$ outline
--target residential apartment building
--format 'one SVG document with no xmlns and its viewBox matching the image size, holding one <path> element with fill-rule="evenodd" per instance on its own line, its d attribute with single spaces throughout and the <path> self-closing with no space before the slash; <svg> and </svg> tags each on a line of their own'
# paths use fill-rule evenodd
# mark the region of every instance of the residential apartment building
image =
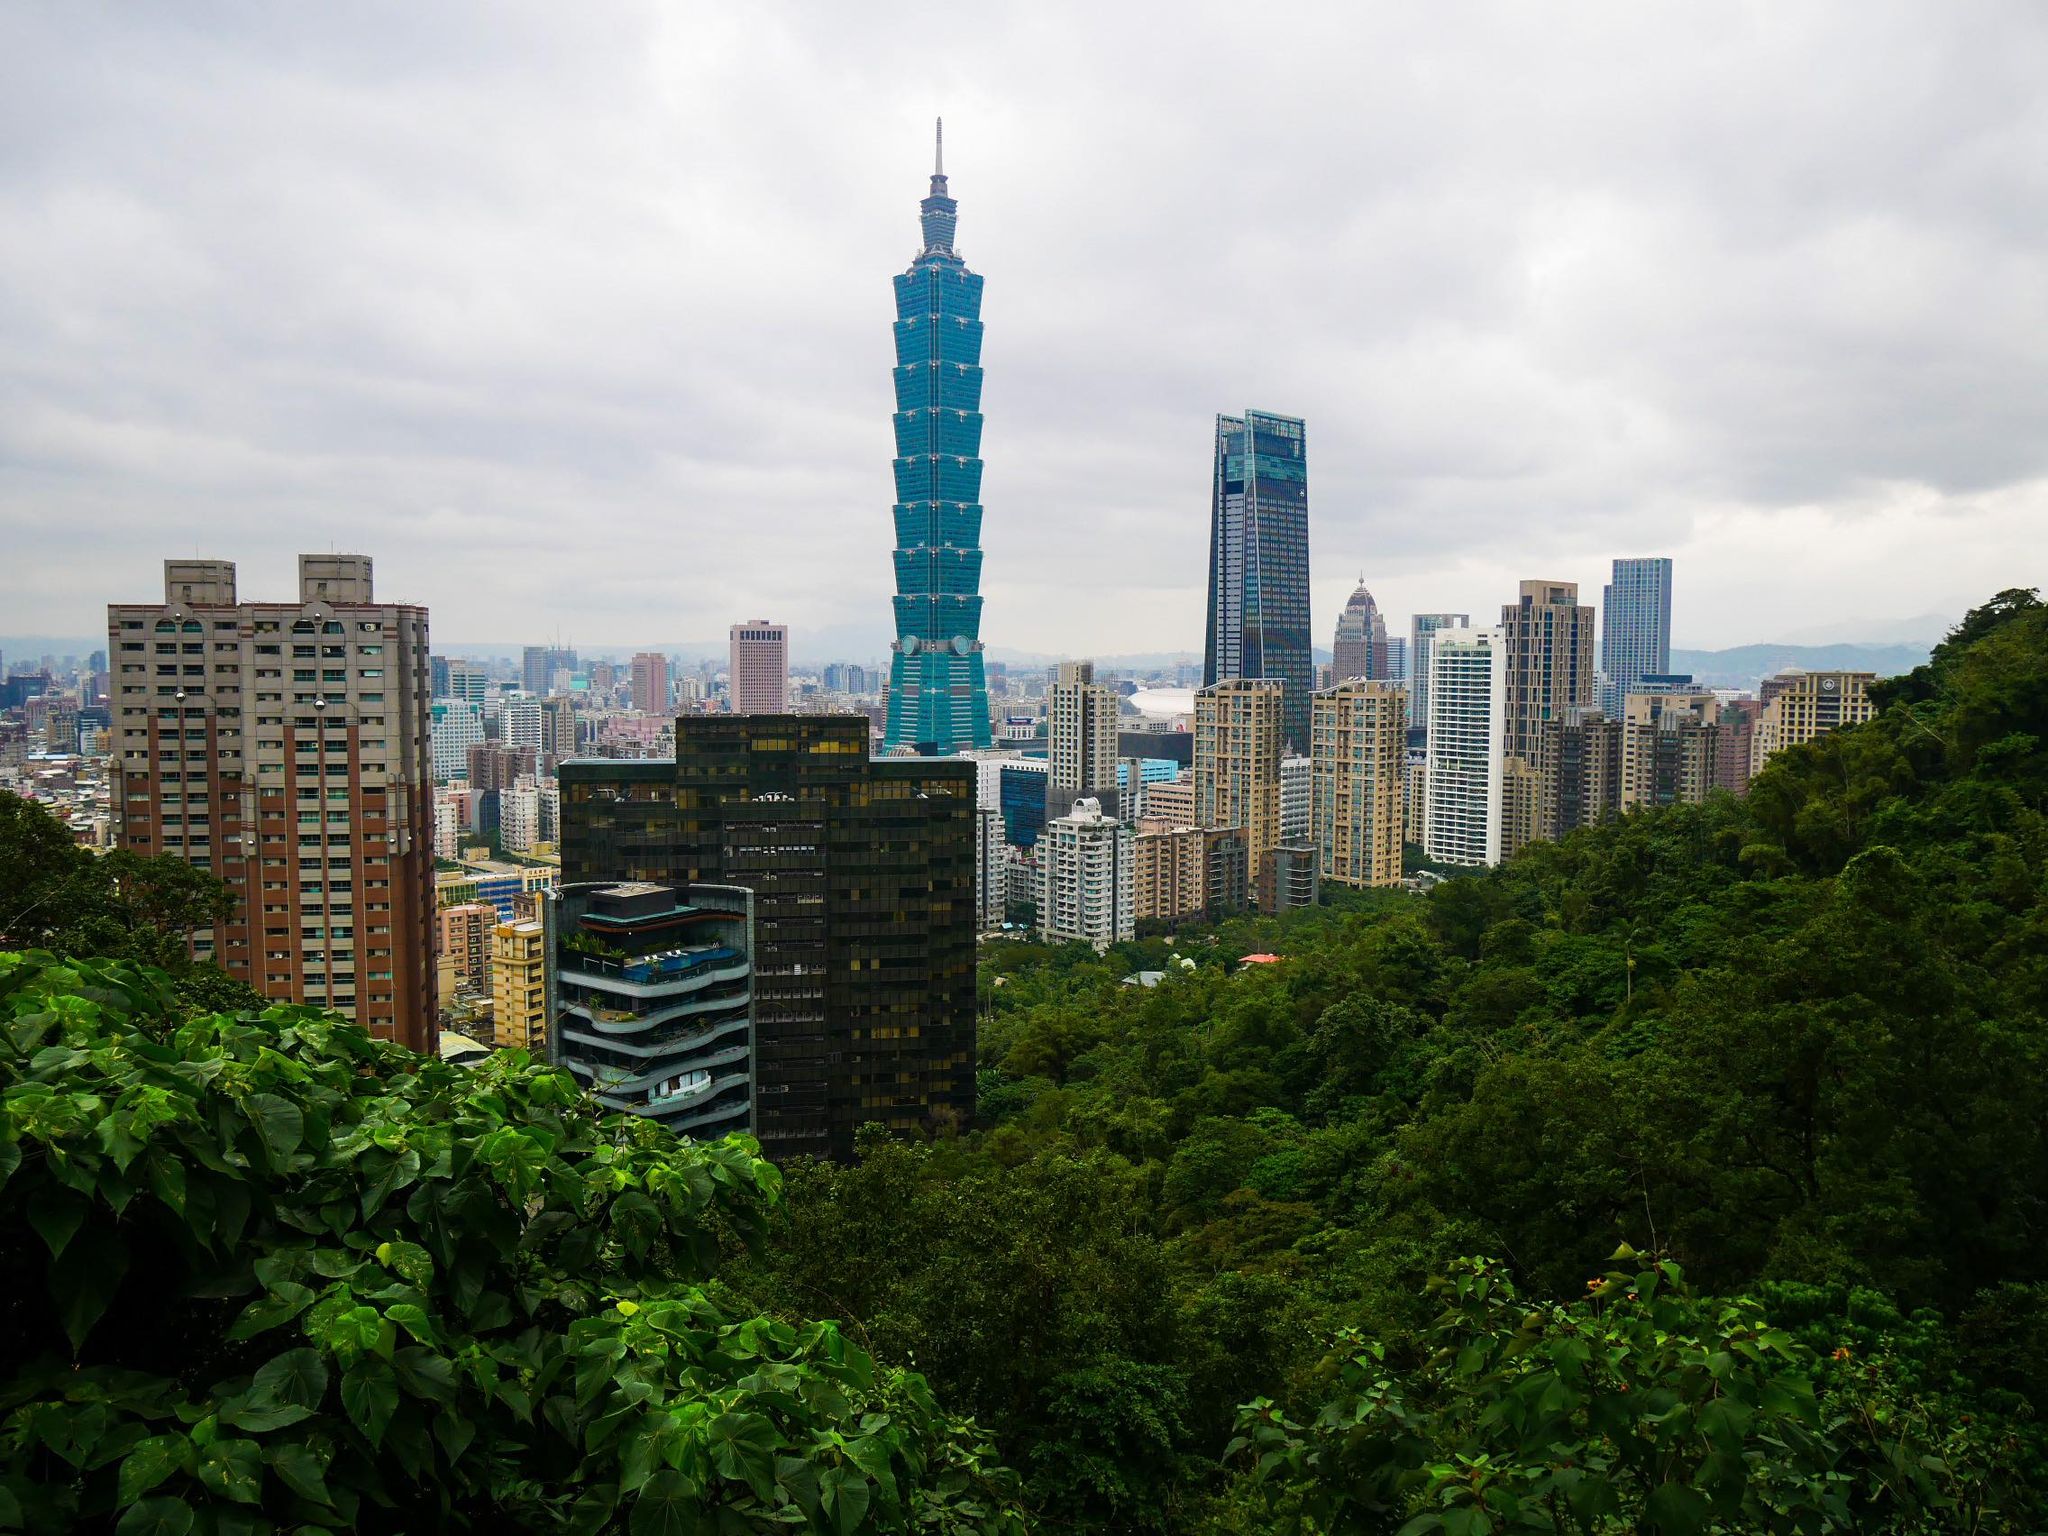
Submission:
<svg viewBox="0 0 2048 1536">
<path fill-rule="evenodd" d="M 1354 678 L 1317 694 L 1313 702 L 1311 812 L 1307 834 L 1319 851 L 1321 879 L 1356 888 L 1397 885 L 1403 874 L 1404 792 L 1407 697 L 1402 685 Z"/>
<path fill-rule="evenodd" d="M 1087 942 L 1100 952 L 1112 944 L 1135 937 L 1133 830 L 1128 824 L 1104 815 L 1100 804 L 1090 796 L 1078 800 L 1069 814 L 1049 821 L 1037 847 L 1038 877 L 1036 906 L 1040 936 L 1050 943 Z"/>
<path fill-rule="evenodd" d="M 1248 872 L 1256 883 L 1266 870 L 1268 854 L 1280 843 L 1280 770 L 1286 687 L 1278 678 L 1231 678 L 1197 691 L 1194 750 L 1195 824 L 1205 827 L 1238 829 L 1245 837 Z M 1266 891 L 1260 904 L 1270 909 L 1272 892 Z"/>
<path fill-rule="evenodd" d="M 118 751 L 117 845 L 141 854 L 175 856 L 227 883 L 237 900 L 232 917 L 192 936 L 193 951 L 269 998 L 331 1007 L 384 1037 L 427 1052 L 436 1042 L 428 613 L 418 605 L 376 602 L 369 556 L 301 555 L 296 602 L 242 602 L 232 561 L 168 559 L 163 602 L 108 606 L 114 744 Z"/>
<path fill-rule="evenodd" d="M 499 921 L 496 909 L 488 904 L 471 902 L 441 908 L 436 914 L 437 951 L 451 985 L 443 989 L 451 994 L 454 987 L 481 991 L 489 988 L 492 935 Z"/>
<path fill-rule="evenodd" d="M 1506 710 L 1503 738 L 1503 754 L 1535 761 L 1543 724 L 1564 718 L 1566 710 L 1594 706 L 1594 609 L 1579 603 L 1576 583 L 1534 580 L 1521 582 L 1518 602 L 1503 606 L 1499 632 L 1505 652 Z"/>
<path fill-rule="evenodd" d="M 1311 840 L 1313 781 L 1313 764 L 1310 755 L 1283 755 L 1280 764 L 1280 842 L 1298 844 Z"/>
<path fill-rule="evenodd" d="M 1437 631 L 1448 628 L 1464 628 L 1470 626 L 1469 614 L 1440 612 L 1412 615 L 1408 652 L 1408 677 L 1410 688 L 1410 726 L 1426 727 L 1428 716 L 1431 638 Z"/>
<path fill-rule="evenodd" d="M 1492 865 L 1502 859 L 1504 746 L 1508 709 L 1508 656 L 1504 632 L 1498 629 L 1442 629 L 1433 635 L 1426 768 L 1424 847 L 1430 859 L 1451 864 Z"/>
<path fill-rule="evenodd" d="M 1622 732 L 1622 810 L 1679 803 L 1702 804 L 1720 780 L 1718 759 L 1722 740 L 1719 700 L 1709 692 L 1684 694 L 1632 693 L 1625 696 Z"/>
<path fill-rule="evenodd" d="M 493 1044 L 500 1049 L 519 1048 L 540 1055 L 547 1051 L 546 942 L 543 921 L 518 920 L 498 923 L 493 929 L 490 972 L 493 1003 Z"/>
<path fill-rule="evenodd" d="M 1092 797 L 1111 816 L 1118 810 L 1118 695 L 1112 687 L 1094 682 L 1092 662 L 1060 662 L 1056 677 L 1047 690 L 1048 819 L 1067 815 L 1077 800 Z"/>
</svg>

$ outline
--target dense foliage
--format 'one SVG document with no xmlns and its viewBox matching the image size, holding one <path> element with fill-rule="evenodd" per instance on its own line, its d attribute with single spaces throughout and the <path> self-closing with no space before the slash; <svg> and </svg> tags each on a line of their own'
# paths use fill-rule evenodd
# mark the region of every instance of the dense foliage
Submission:
<svg viewBox="0 0 2048 1536">
<path fill-rule="evenodd" d="M 1879 719 L 1779 756 L 1744 799 L 1665 808 L 1531 849 L 1507 867 L 1417 896 L 1374 892 L 1316 911 L 1091 952 L 994 945 L 985 958 L 981 1132 L 929 1147 L 875 1144 L 853 1168 L 788 1167 L 788 1228 L 742 1280 L 767 1300 L 845 1317 L 885 1359 L 916 1360 L 948 1403 L 989 1425 L 1043 1518 L 1098 1529 L 1267 1528 L 1266 1502 L 1220 1454 L 1247 1399 L 1308 1425 L 1329 1401 L 1335 1364 L 1380 1348 L 1388 1378 L 1414 1385 L 1438 1346 L 1432 1282 L 1469 1254 L 1495 1254 L 1534 1307 L 1574 1301 L 1620 1243 L 1680 1264 L 1711 1310 L 1748 1296 L 1829 1374 L 1846 1350 L 1868 1400 L 1890 1399 L 1917 1452 L 1949 1466 L 1939 1433 L 1964 1421 L 2023 1476 L 1975 1529 L 2025 1528 L 2046 1518 L 2040 1414 L 2048 1384 L 2048 614 L 2029 593 L 2007 593 L 1971 616 L 1918 674 L 1881 686 Z M 1155 989 L 1123 984 L 1137 970 L 1167 971 Z"/>
<path fill-rule="evenodd" d="M 568 1079 L 507 1053 L 473 1073 L 413 1055 L 308 1009 L 190 1016 L 163 974 L 118 961 L 65 962 L 36 953 L 0 955 L 0 1306 L 0 1529 L 235 1533 L 290 1529 L 719 1532 L 758 1530 L 985 1532 L 1013 1528 L 1004 1475 L 971 1425 L 946 1417 L 916 1374 L 878 1366 L 833 1325 L 755 1316 L 709 1277 L 722 1250 L 759 1237 L 780 1182 L 744 1139 L 697 1146 L 634 1117 L 598 1118 Z"/>
</svg>

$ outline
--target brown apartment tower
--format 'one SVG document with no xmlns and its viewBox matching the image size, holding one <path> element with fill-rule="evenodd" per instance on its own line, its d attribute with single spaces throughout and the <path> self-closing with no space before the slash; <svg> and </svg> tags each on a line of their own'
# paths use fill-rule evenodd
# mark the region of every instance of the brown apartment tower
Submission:
<svg viewBox="0 0 2048 1536">
<path fill-rule="evenodd" d="M 194 935 L 193 950 L 270 998 L 331 1008 L 414 1050 L 432 1051 L 436 1040 L 428 622 L 424 606 L 374 602 L 369 556 L 300 555 L 297 602 L 240 602 L 232 561 L 167 560 L 162 603 L 109 605 L 108 642 L 119 771 L 114 813 L 119 844 L 140 854 L 176 856 L 226 882 L 236 895 L 235 913 L 219 928 Z"/>
<path fill-rule="evenodd" d="M 975 1084 L 975 769 L 970 762 L 916 757 L 869 759 L 869 721 L 862 715 L 679 716 L 674 763 L 586 759 L 562 765 L 562 881 L 652 882 L 679 891 L 700 883 L 742 887 L 753 893 L 753 1129 L 768 1156 L 851 1156 L 857 1129 L 870 1122 L 905 1132 L 966 1125 L 972 1114 Z"/>
</svg>

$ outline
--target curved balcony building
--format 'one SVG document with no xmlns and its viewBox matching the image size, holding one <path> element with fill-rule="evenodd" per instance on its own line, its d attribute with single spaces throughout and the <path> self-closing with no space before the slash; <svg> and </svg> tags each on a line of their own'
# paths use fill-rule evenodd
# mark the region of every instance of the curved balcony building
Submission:
<svg viewBox="0 0 2048 1536">
<path fill-rule="evenodd" d="M 744 888 L 700 884 L 679 890 L 657 882 L 581 882 L 561 887 L 547 906 L 548 1007 L 555 1024 L 549 1043 L 551 1059 L 574 1074 L 605 1107 L 654 1118 L 678 1133 L 704 1140 L 753 1128 L 752 897 Z"/>
</svg>

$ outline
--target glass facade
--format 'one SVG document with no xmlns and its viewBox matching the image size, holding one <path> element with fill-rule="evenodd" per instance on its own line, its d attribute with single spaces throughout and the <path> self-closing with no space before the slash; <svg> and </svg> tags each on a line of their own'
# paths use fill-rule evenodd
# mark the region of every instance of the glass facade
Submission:
<svg viewBox="0 0 2048 1536">
<path fill-rule="evenodd" d="M 1308 510 L 1305 423 L 1301 420 L 1247 410 L 1243 417 L 1217 417 L 1203 686 L 1234 678 L 1276 678 L 1284 682 L 1283 747 L 1305 751 L 1309 742 L 1314 670 L 1310 640 Z"/>
<path fill-rule="evenodd" d="M 921 205 L 922 249 L 907 271 L 895 278 L 894 551 L 894 633 L 884 745 L 936 756 L 992 745 L 980 620 L 981 543 L 981 277 L 969 271 L 953 247 L 958 205 L 949 195 L 941 164 Z"/>
<path fill-rule="evenodd" d="M 1603 589 L 1601 651 L 1601 668 L 1610 694 L 1601 700 L 1609 716 L 1619 718 L 1621 701 L 1629 692 L 1639 690 L 1648 678 L 1670 673 L 1670 635 L 1673 562 L 1669 557 L 1615 558 L 1609 584 Z"/>
<path fill-rule="evenodd" d="M 855 1132 L 868 1121 L 907 1131 L 968 1123 L 974 1102 L 975 769 L 969 761 L 869 758 L 865 716 L 682 716 L 675 763 L 583 759 L 561 765 L 564 881 L 647 881 L 676 891 L 701 884 L 742 887 L 753 899 L 752 983 L 754 1131 L 769 1155 L 850 1156 Z"/>
</svg>

